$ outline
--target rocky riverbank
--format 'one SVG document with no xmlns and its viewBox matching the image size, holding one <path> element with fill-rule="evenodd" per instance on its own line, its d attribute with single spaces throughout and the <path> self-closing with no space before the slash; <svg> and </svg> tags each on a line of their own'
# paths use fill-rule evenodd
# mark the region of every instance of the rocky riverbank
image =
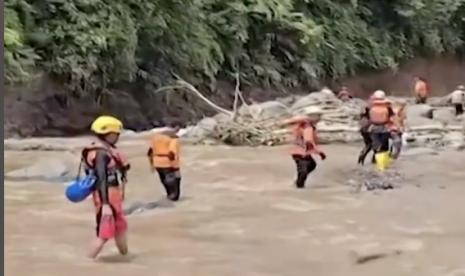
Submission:
<svg viewBox="0 0 465 276">
<path fill-rule="evenodd" d="M 287 130 L 279 124 L 280 120 L 296 115 L 310 114 L 315 112 L 322 113 L 321 120 L 317 126 L 320 142 L 325 143 L 351 143 L 361 141 L 358 122 L 360 112 L 366 104 L 363 100 L 355 98 L 347 102 L 340 101 L 331 91 L 313 92 L 306 96 L 296 96 L 250 105 L 243 105 L 235 118 L 221 114 L 201 120 L 196 126 L 189 127 L 182 132 L 183 137 L 201 143 L 219 139 L 231 144 L 266 145 L 281 144 L 286 141 Z M 429 98 L 428 104 L 415 105 L 412 98 L 391 97 L 390 100 L 394 102 L 401 100 L 407 102 L 406 113 L 407 113 L 406 130 L 404 140 L 407 145 L 417 147 L 450 147 L 458 149 L 465 147 L 465 115 L 455 116 L 453 108 L 447 105 L 446 97 Z M 232 130 L 236 124 L 239 129 L 232 133 L 224 133 Z"/>
</svg>

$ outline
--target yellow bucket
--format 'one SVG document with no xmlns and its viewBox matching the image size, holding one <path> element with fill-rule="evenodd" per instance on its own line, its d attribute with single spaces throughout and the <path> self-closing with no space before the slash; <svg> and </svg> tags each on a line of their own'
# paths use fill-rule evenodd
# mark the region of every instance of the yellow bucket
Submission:
<svg viewBox="0 0 465 276">
<path fill-rule="evenodd" d="M 376 166 L 378 170 L 383 171 L 389 166 L 390 162 L 390 156 L 389 152 L 380 152 L 375 155 Z"/>
</svg>

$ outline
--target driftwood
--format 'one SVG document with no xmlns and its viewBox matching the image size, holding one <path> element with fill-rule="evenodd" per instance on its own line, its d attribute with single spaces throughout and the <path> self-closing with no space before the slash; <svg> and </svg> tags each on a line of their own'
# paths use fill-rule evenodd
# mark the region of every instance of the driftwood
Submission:
<svg viewBox="0 0 465 276">
<path fill-rule="evenodd" d="M 274 145 L 282 143 L 286 138 L 276 121 L 276 117 L 272 120 L 259 120 L 253 117 L 252 112 L 246 112 L 245 116 L 238 117 L 239 102 L 241 102 L 244 108 L 249 109 L 240 89 L 240 83 L 239 74 L 236 74 L 236 82 L 233 109 L 232 111 L 228 110 L 217 105 L 211 101 L 201 93 L 191 84 L 179 78 L 174 85 L 167 86 L 157 89 L 155 93 L 179 91 L 180 90 L 186 90 L 192 93 L 201 99 L 216 111 L 227 116 L 231 120 L 222 121 L 218 123 L 213 132 L 211 138 L 217 139 L 227 144 L 236 145 L 249 145 L 253 146 L 264 145 Z"/>
<path fill-rule="evenodd" d="M 211 101 L 201 93 L 191 84 L 181 79 L 178 79 L 175 85 L 167 86 L 162 87 L 156 90 L 154 93 L 166 92 L 168 91 L 170 92 L 182 90 L 186 90 L 192 93 L 198 97 L 211 107 L 216 111 L 220 113 L 225 114 L 229 116 L 233 116 L 233 112 L 217 105 Z"/>
</svg>

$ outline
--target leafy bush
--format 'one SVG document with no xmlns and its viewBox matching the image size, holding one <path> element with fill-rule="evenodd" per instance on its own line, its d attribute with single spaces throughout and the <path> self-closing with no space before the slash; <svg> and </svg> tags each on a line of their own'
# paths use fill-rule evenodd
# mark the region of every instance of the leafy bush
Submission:
<svg viewBox="0 0 465 276">
<path fill-rule="evenodd" d="M 432 55 L 462 51 L 465 47 L 465 0 L 396 0 L 388 1 L 366 0 L 148 0 L 7 0 L 5 12 L 5 78 L 11 83 L 30 80 L 35 70 L 45 71 L 62 79 L 73 92 L 85 93 L 102 91 L 110 85 L 124 81 L 129 82 L 138 79 L 160 85 L 174 73 L 194 80 L 198 83 L 214 83 L 217 78 L 230 78 L 238 71 L 245 83 L 288 87 L 317 84 L 320 79 L 335 79 L 364 70 L 394 68 L 402 61 L 420 55 Z"/>
</svg>

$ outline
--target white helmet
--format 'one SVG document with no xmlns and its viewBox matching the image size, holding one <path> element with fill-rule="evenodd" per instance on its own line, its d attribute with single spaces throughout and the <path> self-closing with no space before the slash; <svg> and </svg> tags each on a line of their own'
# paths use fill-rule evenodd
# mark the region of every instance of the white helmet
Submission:
<svg viewBox="0 0 465 276">
<path fill-rule="evenodd" d="M 376 90 L 373 94 L 373 98 L 383 100 L 386 98 L 386 95 L 384 91 L 380 90 Z"/>
</svg>

